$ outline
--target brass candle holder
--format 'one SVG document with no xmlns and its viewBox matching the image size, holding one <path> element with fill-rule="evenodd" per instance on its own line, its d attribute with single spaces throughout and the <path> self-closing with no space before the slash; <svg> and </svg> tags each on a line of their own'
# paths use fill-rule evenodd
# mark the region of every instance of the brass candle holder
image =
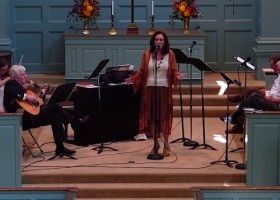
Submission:
<svg viewBox="0 0 280 200">
<path fill-rule="evenodd" d="M 111 20 L 111 27 L 108 33 L 111 35 L 116 35 L 117 33 L 117 32 L 114 27 L 114 20 L 115 16 L 113 15 L 110 16 Z"/>
<path fill-rule="evenodd" d="M 155 16 L 153 15 L 149 18 L 151 18 L 151 27 L 148 33 L 149 35 L 153 35 L 155 33 L 154 24 L 154 20 Z"/>
</svg>

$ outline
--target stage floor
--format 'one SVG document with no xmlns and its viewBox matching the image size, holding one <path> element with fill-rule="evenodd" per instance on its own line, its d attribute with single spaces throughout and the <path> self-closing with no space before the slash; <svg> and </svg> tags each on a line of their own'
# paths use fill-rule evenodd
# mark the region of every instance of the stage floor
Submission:
<svg viewBox="0 0 280 200">
<path fill-rule="evenodd" d="M 203 140 L 203 127 L 201 118 L 192 118 L 192 131 L 190 127 L 190 118 L 183 118 L 184 130 L 184 135 L 186 139 L 191 139 L 197 142 L 203 146 L 191 150 L 190 147 L 184 146 L 181 140 L 175 143 L 171 143 L 171 155 L 161 160 L 148 160 L 147 156 L 151 150 L 154 142 L 152 138 L 141 141 L 128 140 L 108 143 L 104 143 L 104 150 L 99 154 L 93 149 L 101 144 L 91 145 L 86 147 L 78 146 L 71 144 L 64 144 L 70 149 L 76 149 L 75 159 L 70 159 L 65 157 L 48 160 L 54 153 L 55 146 L 54 145 L 50 126 L 42 127 L 32 130 L 38 138 L 38 141 L 42 146 L 44 153 L 34 158 L 26 151 L 23 157 L 22 165 L 23 171 L 23 175 L 34 174 L 71 174 L 75 173 L 79 174 L 102 173 L 154 173 L 158 172 L 165 173 L 180 173 L 184 172 L 193 173 L 212 173 L 217 174 L 222 173 L 245 174 L 245 170 L 240 170 L 229 167 L 223 162 L 213 165 L 209 164 L 214 161 L 225 160 L 226 140 L 225 132 L 226 124 L 222 122 L 219 118 L 205 118 L 205 143 Z M 234 160 L 240 163 L 243 163 L 243 151 L 229 152 L 244 145 L 240 140 L 242 134 L 229 134 L 228 160 Z M 174 118 L 172 134 L 170 137 L 170 142 L 182 137 L 182 127 L 181 118 Z M 69 127 L 69 139 L 73 139 L 73 130 Z M 158 153 L 162 153 L 164 143 L 160 142 L 161 147 Z M 32 150 L 35 154 L 39 154 L 39 150 L 35 148 Z M 24 137 L 28 139 L 28 133 L 24 131 Z M 207 147 L 207 145 L 216 149 L 215 151 Z M 108 148 L 113 148 L 118 151 L 113 151 Z"/>
</svg>

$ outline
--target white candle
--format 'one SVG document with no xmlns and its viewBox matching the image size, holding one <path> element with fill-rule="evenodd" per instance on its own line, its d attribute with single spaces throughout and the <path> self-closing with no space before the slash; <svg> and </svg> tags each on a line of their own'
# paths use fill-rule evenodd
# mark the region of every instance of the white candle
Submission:
<svg viewBox="0 0 280 200">
<path fill-rule="evenodd" d="M 152 0 L 152 15 L 154 15 L 154 1 Z"/>
<path fill-rule="evenodd" d="M 114 0 L 112 0 L 112 3 L 111 14 L 114 15 Z"/>
</svg>

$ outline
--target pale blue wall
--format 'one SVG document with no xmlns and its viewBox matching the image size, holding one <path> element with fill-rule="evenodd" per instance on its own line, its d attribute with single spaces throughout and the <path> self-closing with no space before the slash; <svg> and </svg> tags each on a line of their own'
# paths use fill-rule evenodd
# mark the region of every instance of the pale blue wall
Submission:
<svg viewBox="0 0 280 200">
<path fill-rule="evenodd" d="M 277 20 L 277 15 L 280 8 L 280 0 L 198 0 L 200 12 L 204 14 L 202 18 L 191 20 L 191 28 L 199 27 L 204 30 L 207 35 L 205 47 L 205 61 L 214 68 L 218 68 L 224 71 L 232 71 L 236 70 L 238 65 L 233 56 L 240 56 L 246 58 L 250 56 L 254 65 L 267 65 L 267 58 L 274 53 L 279 53 L 279 35 L 280 27 L 272 19 Z M 0 25 L 4 28 L 0 30 L 0 49 L 14 49 L 13 62 L 18 62 L 22 51 L 25 55 L 23 62 L 30 72 L 34 73 L 43 72 L 64 72 L 64 43 L 63 32 L 68 29 L 71 25 L 65 22 L 67 13 L 73 3 L 73 0 L 20 0 L 0 0 Z M 155 28 L 171 28 L 169 23 L 169 15 L 173 9 L 170 0 L 155 0 Z M 135 0 L 135 23 L 140 28 L 150 28 L 151 0 Z M 115 28 L 127 28 L 130 22 L 130 4 L 131 0 L 115 0 Z M 98 21 L 99 28 L 106 29 L 110 28 L 110 20 L 111 0 L 100 0 L 101 15 Z M 183 23 L 178 20 L 173 28 L 183 28 Z M 82 28 L 82 23 L 71 24 L 74 28 Z M 271 31 L 273 27 L 278 30 L 275 32 Z"/>
</svg>

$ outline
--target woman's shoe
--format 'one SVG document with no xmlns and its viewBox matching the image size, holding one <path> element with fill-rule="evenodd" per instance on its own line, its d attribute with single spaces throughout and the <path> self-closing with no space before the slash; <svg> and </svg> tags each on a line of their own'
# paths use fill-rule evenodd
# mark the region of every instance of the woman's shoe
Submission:
<svg viewBox="0 0 280 200">
<path fill-rule="evenodd" d="M 155 150 L 154 147 L 153 147 L 150 153 L 151 154 L 155 154 Z M 160 146 L 161 145 L 157 144 L 157 153 L 159 150 Z"/>
<path fill-rule="evenodd" d="M 170 154 L 170 148 L 164 147 L 163 151 L 163 155 L 164 157 L 168 157 Z"/>
</svg>

